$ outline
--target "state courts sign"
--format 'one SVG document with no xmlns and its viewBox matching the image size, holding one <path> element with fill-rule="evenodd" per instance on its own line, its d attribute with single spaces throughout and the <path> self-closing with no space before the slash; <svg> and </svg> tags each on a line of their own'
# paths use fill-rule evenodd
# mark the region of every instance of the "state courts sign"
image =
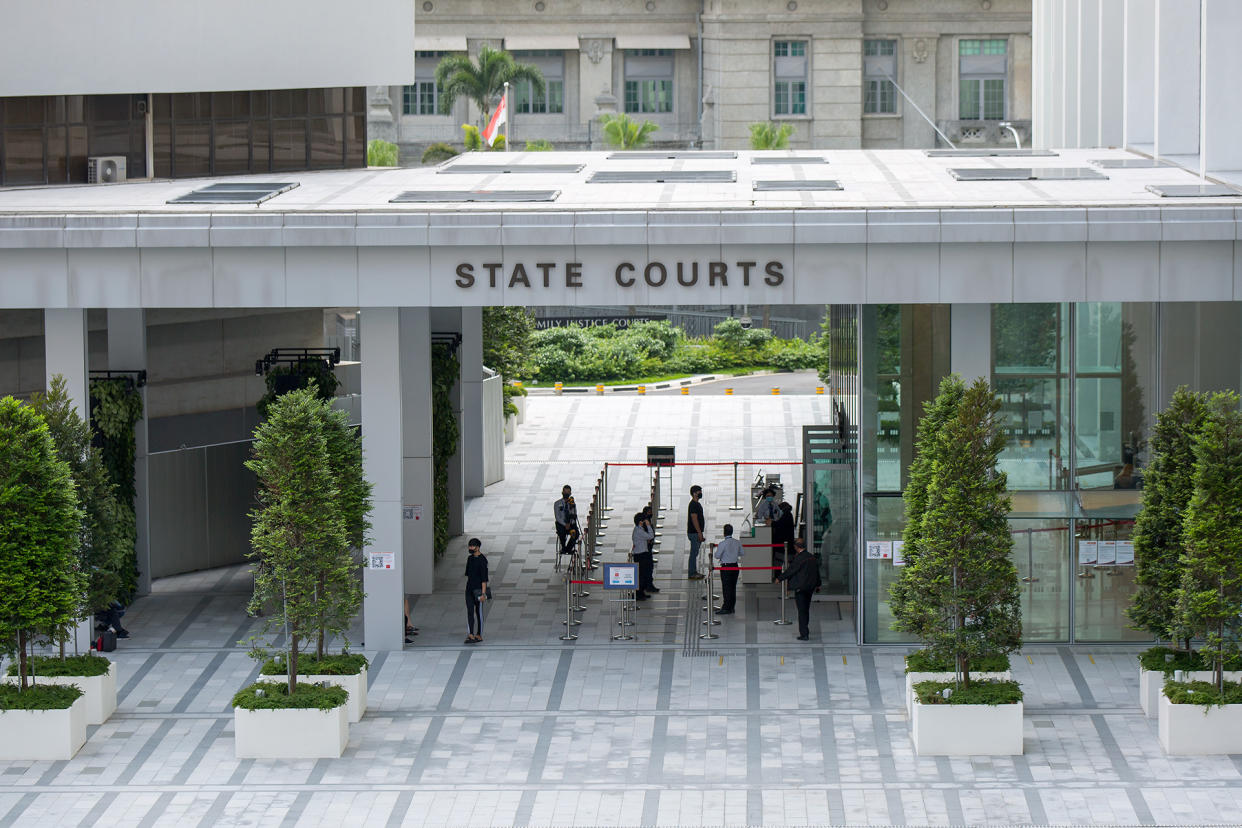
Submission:
<svg viewBox="0 0 1242 828">
<path fill-rule="evenodd" d="M 669 285 L 691 288 L 701 285 L 707 288 L 749 287 L 762 285 L 774 288 L 780 287 L 786 280 L 786 264 L 779 260 L 697 261 L 620 261 L 612 267 L 591 268 L 579 261 L 558 261 L 518 260 L 510 262 L 481 261 L 477 262 L 464 261 L 457 264 L 455 270 L 455 286 L 463 290 L 471 290 L 479 286 L 510 291 L 588 287 L 587 281 L 609 279 L 617 288 L 626 289 L 641 285 L 656 291 Z"/>
</svg>

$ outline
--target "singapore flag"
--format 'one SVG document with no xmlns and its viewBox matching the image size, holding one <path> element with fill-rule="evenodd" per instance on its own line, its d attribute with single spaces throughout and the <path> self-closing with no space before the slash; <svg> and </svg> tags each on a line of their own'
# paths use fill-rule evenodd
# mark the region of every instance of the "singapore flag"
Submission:
<svg viewBox="0 0 1242 828">
<path fill-rule="evenodd" d="M 489 122 L 486 128 L 482 133 L 482 137 L 489 147 L 493 146 L 502 124 L 507 124 L 507 99 L 508 95 L 506 91 L 502 97 L 499 104 L 493 113 Z"/>
</svg>

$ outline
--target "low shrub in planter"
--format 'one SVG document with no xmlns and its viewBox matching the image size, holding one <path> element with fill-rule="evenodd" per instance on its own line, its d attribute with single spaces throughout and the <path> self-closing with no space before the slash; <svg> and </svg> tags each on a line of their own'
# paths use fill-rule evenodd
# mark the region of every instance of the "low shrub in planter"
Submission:
<svg viewBox="0 0 1242 828">
<path fill-rule="evenodd" d="M 28 659 L 29 675 L 36 679 L 41 676 L 45 677 L 80 676 L 86 677 L 106 675 L 112 665 L 108 658 L 90 655 L 80 655 L 78 656 L 69 656 L 63 659 L 55 656 L 35 656 Z M 16 664 L 10 664 L 7 671 L 7 676 L 18 676 L 18 668 Z"/>
<path fill-rule="evenodd" d="M 58 710 L 70 708 L 84 693 L 81 689 L 72 685 L 32 685 L 23 691 L 15 684 L 0 684 L 0 710 Z"/>
<path fill-rule="evenodd" d="M 370 665 L 365 656 L 360 654 L 338 654 L 334 655 L 325 655 L 322 659 L 304 655 L 299 659 L 298 670 L 301 675 L 321 676 L 356 675 Z M 283 658 L 277 657 L 264 662 L 260 671 L 262 675 L 287 675 L 287 663 Z"/>
<path fill-rule="evenodd" d="M 955 672 L 955 667 L 950 659 L 938 659 L 925 650 L 917 650 L 905 657 L 905 672 L 925 672 L 948 673 Z M 1003 672 L 1010 669 L 1010 662 L 1007 655 L 995 655 L 972 659 L 969 665 L 969 670 L 973 672 Z"/>
<path fill-rule="evenodd" d="M 315 709 L 328 710 L 345 705 L 348 699 L 348 692 L 342 688 L 334 686 L 322 687 L 311 684 L 298 684 L 294 693 L 290 694 L 286 683 L 266 682 L 259 681 L 236 693 L 231 706 L 249 710 L 278 709 Z"/>
<path fill-rule="evenodd" d="M 1173 704 L 1194 704 L 1207 707 L 1242 704 L 1242 683 L 1224 682 L 1222 693 L 1213 682 L 1199 681 L 1186 682 L 1166 681 L 1163 693 Z"/>
<path fill-rule="evenodd" d="M 1170 673 L 1174 671 L 1195 671 L 1207 669 L 1206 662 L 1196 651 L 1179 650 L 1162 646 L 1155 646 L 1139 654 L 1139 659 L 1142 669 L 1148 671 Z"/>
<path fill-rule="evenodd" d="M 926 705 L 998 705 L 1015 704 L 1023 700 L 1023 693 L 1017 681 L 993 681 L 983 680 L 959 687 L 952 681 L 945 682 L 931 681 L 921 682 L 914 685 L 914 690 L 920 703 Z M 947 699 L 941 692 L 946 689 L 952 690 Z"/>
</svg>

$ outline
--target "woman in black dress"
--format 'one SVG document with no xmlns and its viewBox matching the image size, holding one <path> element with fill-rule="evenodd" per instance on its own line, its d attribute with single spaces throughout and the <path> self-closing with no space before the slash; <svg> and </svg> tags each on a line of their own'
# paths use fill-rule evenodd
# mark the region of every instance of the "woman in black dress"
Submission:
<svg viewBox="0 0 1242 828">
<path fill-rule="evenodd" d="M 481 542 L 476 538 L 471 538 L 468 543 L 470 555 L 467 560 L 465 575 L 467 579 L 465 591 L 465 599 L 468 615 L 469 633 L 464 643 L 475 644 L 482 641 L 483 616 L 482 605 L 487 599 L 489 574 L 487 558 L 481 553 Z"/>
</svg>

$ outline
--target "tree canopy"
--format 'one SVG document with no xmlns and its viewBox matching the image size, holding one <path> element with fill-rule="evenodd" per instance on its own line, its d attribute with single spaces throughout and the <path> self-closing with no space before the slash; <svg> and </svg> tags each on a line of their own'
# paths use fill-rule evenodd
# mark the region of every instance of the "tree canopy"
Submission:
<svg viewBox="0 0 1242 828">
<path fill-rule="evenodd" d="M 757 122 L 749 125 L 751 149 L 760 151 L 767 150 L 778 150 L 788 148 L 789 140 L 795 130 L 791 123 Z"/>
<path fill-rule="evenodd" d="M 442 113 L 448 114 L 456 100 L 463 97 L 473 101 L 480 110 L 483 126 L 488 123 L 493 102 L 502 94 L 506 81 L 512 85 L 520 81 L 529 81 L 537 93 L 543 94 L 545 87 L 542 73 L 536 66 L 517 62 L 509 52 L 484 45 L 480 49 L 476 60 L 465 54 L 451 54 L 442 58 L 436 69 L 436 82 L 440 89 L 440 107 Z"/>
<path fill-rule="evenodd" d="M 661 128 L 649 119 L 639 123 L 624 113 L 615 114 L 609 113 L 599 117 L 605 141 L 609 146 L 622 150 L 640 149 L 650 143 L 650 136 Z"/>
</svg>

